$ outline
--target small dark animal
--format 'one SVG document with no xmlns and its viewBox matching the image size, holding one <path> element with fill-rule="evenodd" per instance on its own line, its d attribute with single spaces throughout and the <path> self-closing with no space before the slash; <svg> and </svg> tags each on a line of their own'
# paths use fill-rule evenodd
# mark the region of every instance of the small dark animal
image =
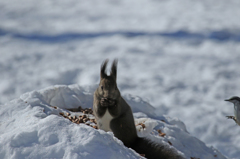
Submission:
<svg viewBox="0 0 240 159">
<path fill-rule="evenodd" d="M 105 70 L 108 62 L 106 59 L 102 64 L 100 73 L 101 79 L 98 87 L 94 93 L 93 109 L 97 122 L 99 128 L 106 131 L 112 131 L 115 137 L 121 140 L 124 144 L 124 145 L 133 149 L 140 154 L 145 154 L 145 157 L 149 159 L 184 159 L 184 157 L 178 154 L 175 149 L 169 147 L 165 145 L 160 145 L 153 142 L 146 138 L 141 138 L 137 136 L 136 128 L 135 125 L 132 111 L 130 107 L 122 97 L 116 83 L 117 75 L 117 60 L 115 59 L 112 65 L 110 75 L 107 75 Z"/>
</svg>

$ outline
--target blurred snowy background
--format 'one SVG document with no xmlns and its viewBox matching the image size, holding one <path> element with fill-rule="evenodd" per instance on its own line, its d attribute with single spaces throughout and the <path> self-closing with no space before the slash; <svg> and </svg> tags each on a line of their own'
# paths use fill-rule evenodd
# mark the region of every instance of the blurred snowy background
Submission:
<svg viewBox="0 0 240 159">
<path fill-rule="evenodd" d="M 229 158 L 238 158 L 240 154 L 240 128 L 231 120 L 226 119 L 225 115 L 233 115 L 233 106 L 223 100 L 234 95 L 240 95 L 240 24 L 239 20 L 240 14 L 240 0 L 234 0 L 204 0 L 200 1 L 196 0 L 134 0 L 130 1 L 126 0 L 119 1 L 115 0 L 70 0 L 66 1 L 60 0 L 20 0 L 0 0 L 0 98 L 0 104 L 7 102 L 26 92 L 40 89 L 57 84 L 70 85 L 68 84 L 91 85 L 98 83 L 100 66 L 103 60 L 107 58 L 111 60 L 119 58 L 118 73 L 118 84 L 122 94 L 130 94 L 139 96 L 158 109 L 159 115 L 167 115 L 174 118 L 178 118 L 185 123 L 189 132 L 203 141 L 209 146 L 213 146 Z"/>
</svg>

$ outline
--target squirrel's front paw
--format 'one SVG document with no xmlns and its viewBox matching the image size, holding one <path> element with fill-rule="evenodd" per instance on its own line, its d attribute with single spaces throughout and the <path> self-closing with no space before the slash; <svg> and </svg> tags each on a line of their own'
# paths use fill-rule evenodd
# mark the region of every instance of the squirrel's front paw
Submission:
<svg viewBox="0 0 240 159">
<path fill-rule="evenodd" d="M 115 105 L 115 100 L 108 98 L 102 98 L 100 101 L 101 106 L 106 107 Z"/>
<path fill-rule="evenodd" d="M 107 98 L 102 98 L 100 101 L 101 106 L 106 107 L 108 106 L 108 102 Z"/>
</svg>

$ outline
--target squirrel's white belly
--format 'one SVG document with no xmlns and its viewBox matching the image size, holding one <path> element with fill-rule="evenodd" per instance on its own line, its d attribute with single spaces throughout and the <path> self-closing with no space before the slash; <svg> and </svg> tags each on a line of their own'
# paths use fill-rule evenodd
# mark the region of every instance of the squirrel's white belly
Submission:
<svg viewBox="0 0 240 159">
<path fill-rule="evenodd" d="M 100 118 L 99 118 L 98 122 L 99 128 L 105 131 L 112 131 L 110 127 L 110 123 L 113 118 L 111 114 L 109 113 L 108 109 L 107 109 L 104 115 Z"/>
</svg>

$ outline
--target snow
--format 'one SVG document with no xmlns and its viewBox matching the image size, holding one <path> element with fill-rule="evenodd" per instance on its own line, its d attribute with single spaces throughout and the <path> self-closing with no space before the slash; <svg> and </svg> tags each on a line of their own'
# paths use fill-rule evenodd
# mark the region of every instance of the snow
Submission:
<svg viewBox="0 0 240 159">
<path fill-rule="evenodd" d="M 234 121 L 226 119 L 226 115 L 233 115 L 233 105 L 223 100 L 238 95 L 240 88 L 239 84 L 240 74 L 238 70 L 240 66 L 240 26 L 239 19 L 240 13 L 238 0 L 221 0 L 217 2 L 212 0 L 182 0 L 150 0 L 114 1 L 104 0 L 100 1 L 94 0 L 83 1 L 76 0 L 62 1 L 10 0 L 6 1 L 0 0 L 0 72 L 1 76 L 0 85 L 0 94 L 1 134 L 0 138 L 8 146 L 0 151 L 1 156 L 16 155 L 26 157 L 32 148 L 40 146 L 44 150 L 36 152 L 36 154 L 53 156 L 57 157 L 65 150 L 64 155 L 68 155 L 74 158 L 82 154 L 73 147 L 79 147 L 78 143 L 69 140 L 62 142 L 60 138 L 67 139 L 67 127 L 76 125 L 57 116 L 58 112 L 48 106 L 55 105 L 61 109 L 79 105 L 91 107 L 92 94 L 99 80 L 99 71 L 102 61 L 109 57 L 110 61 L 115 58 L 119 58 L 117 83 L 121 92 L 132 107 L 136 118 L 150 118 L 156 120 L 158 124 L 163 119 L 169 122 L 165 124 L 167 135 L 176 136 L 171 141 L 176 148 L 187 156 L 192 155 L 180 146 L 178 142 L 187 142 L 194 139 L 183 138 L 175 133 L 171 134 L 172 129 L 181 129 L 183 134 L 187 131 L 193 136 L 204 142 L 211 151 L 215 149 L 228 158 L 239 158 L 240 140 L 239 134 L 240 130 Z M 64 124 L 56 128 L 64 131 L 42 136 L 46 141 L 40 140 L 38 125 L 42 121 L 43 125 L 54 127 L 47 124 L 51 117 Z M 77 130 L 83 132 L 100 132 L 83 125 L 77 126 Z M 120 145 L 118 148 L 129 153 L 131 157 L 138 155 Z M 45 150 L 49 150 L 44 144 L 53 144 L 51 154 L 47 154 Z M 81 148 L 83 155 L 93 154 L 88 152 L 93 150 Z M 48 110 L 49 114 L 39 113 L 42 108 Z M 171 129 L 167 126 L 170 122 L 177 124 Z M 200 155 L 196 149 L 190 149 L 196 156 Z M 78 138 L 74 133 L 69 132 L 69 137 Z M 25 102 L 27 97 L 30 103 L 25 103 L 19 99 L 20 95 Z M 63 87 L 58 86 L 53 90 L 53 85 L 69 85 Z M 100 135 L 96 135 L 94 140 L 98 140 L 104 132 Z M 27 137 L 32 138 L 27 141 L 19 139 Z M 112 134 L 107 133 L 107 138 L 112 139 Z M 115 138 L 113 144 L 117 146 L 118 142 Z M 145 131 L 151 132 L 152 126 Z M 48 94 L 43 93 L 41 89 L 45 90 Z M 20 129 L 30 129 L 22 132 Z M 22 94 L 33 91 L 27 95 Z"/>
<path fill-rule="evenodd" d="M 0 130 L 1 136 L 0 141 L 0 157 L 3 158 L 140 158 L 139 154 L 130 149 L 126 148 L 121 141 L 114 137 L 112 132 L 106 132 L 102 130 L 97 130 L 83 124 L 78 125 L 73 123 L 59 115 L 60 111 L 64 113 L 69 112 L 66 108 L 76 108 L 80 105 L 84 108 L 92 108 L 93 91 L 88 91 L 87 88 L 76 85 L 58 85 L 50 87 L 38 91 L 34 91 L 21 95 L 20 98 L 8 102 L 2 106 L 0 117 L 1 125 Z M 139 136 L 144 137 L 148 137 L 152 140 L 169 146 L 169 141 L 180 153 L 184 153 L 187 158 L 194 157 L 203 158 L 222 159 L 226 158 L 219 152 L 211 147 L 207 147 L 203 142 L 188 133 L 184 124 L 179 119 L 175 119 L 165 116 L 157 116 L 153 107 L 138 97 L 131 97 L 127 96 L 126 99 L 131 105 L 134 110 L 141 109 L 141 112 L 135 111 L 136 123 L 144 123 L 147 128 L 137 127 Z M 159 136 L 157 130 L 160 130 L 167 135 L 163 137 Z M 155 119 L 148 118 L 148 116 L 155 116 Z M 58 106 L 57 110 L 51 106 Z M 148 110 L 144 115 L 144 109 Z M 95 88 L 96 86 L 91 87 Z"/>
</svg>

